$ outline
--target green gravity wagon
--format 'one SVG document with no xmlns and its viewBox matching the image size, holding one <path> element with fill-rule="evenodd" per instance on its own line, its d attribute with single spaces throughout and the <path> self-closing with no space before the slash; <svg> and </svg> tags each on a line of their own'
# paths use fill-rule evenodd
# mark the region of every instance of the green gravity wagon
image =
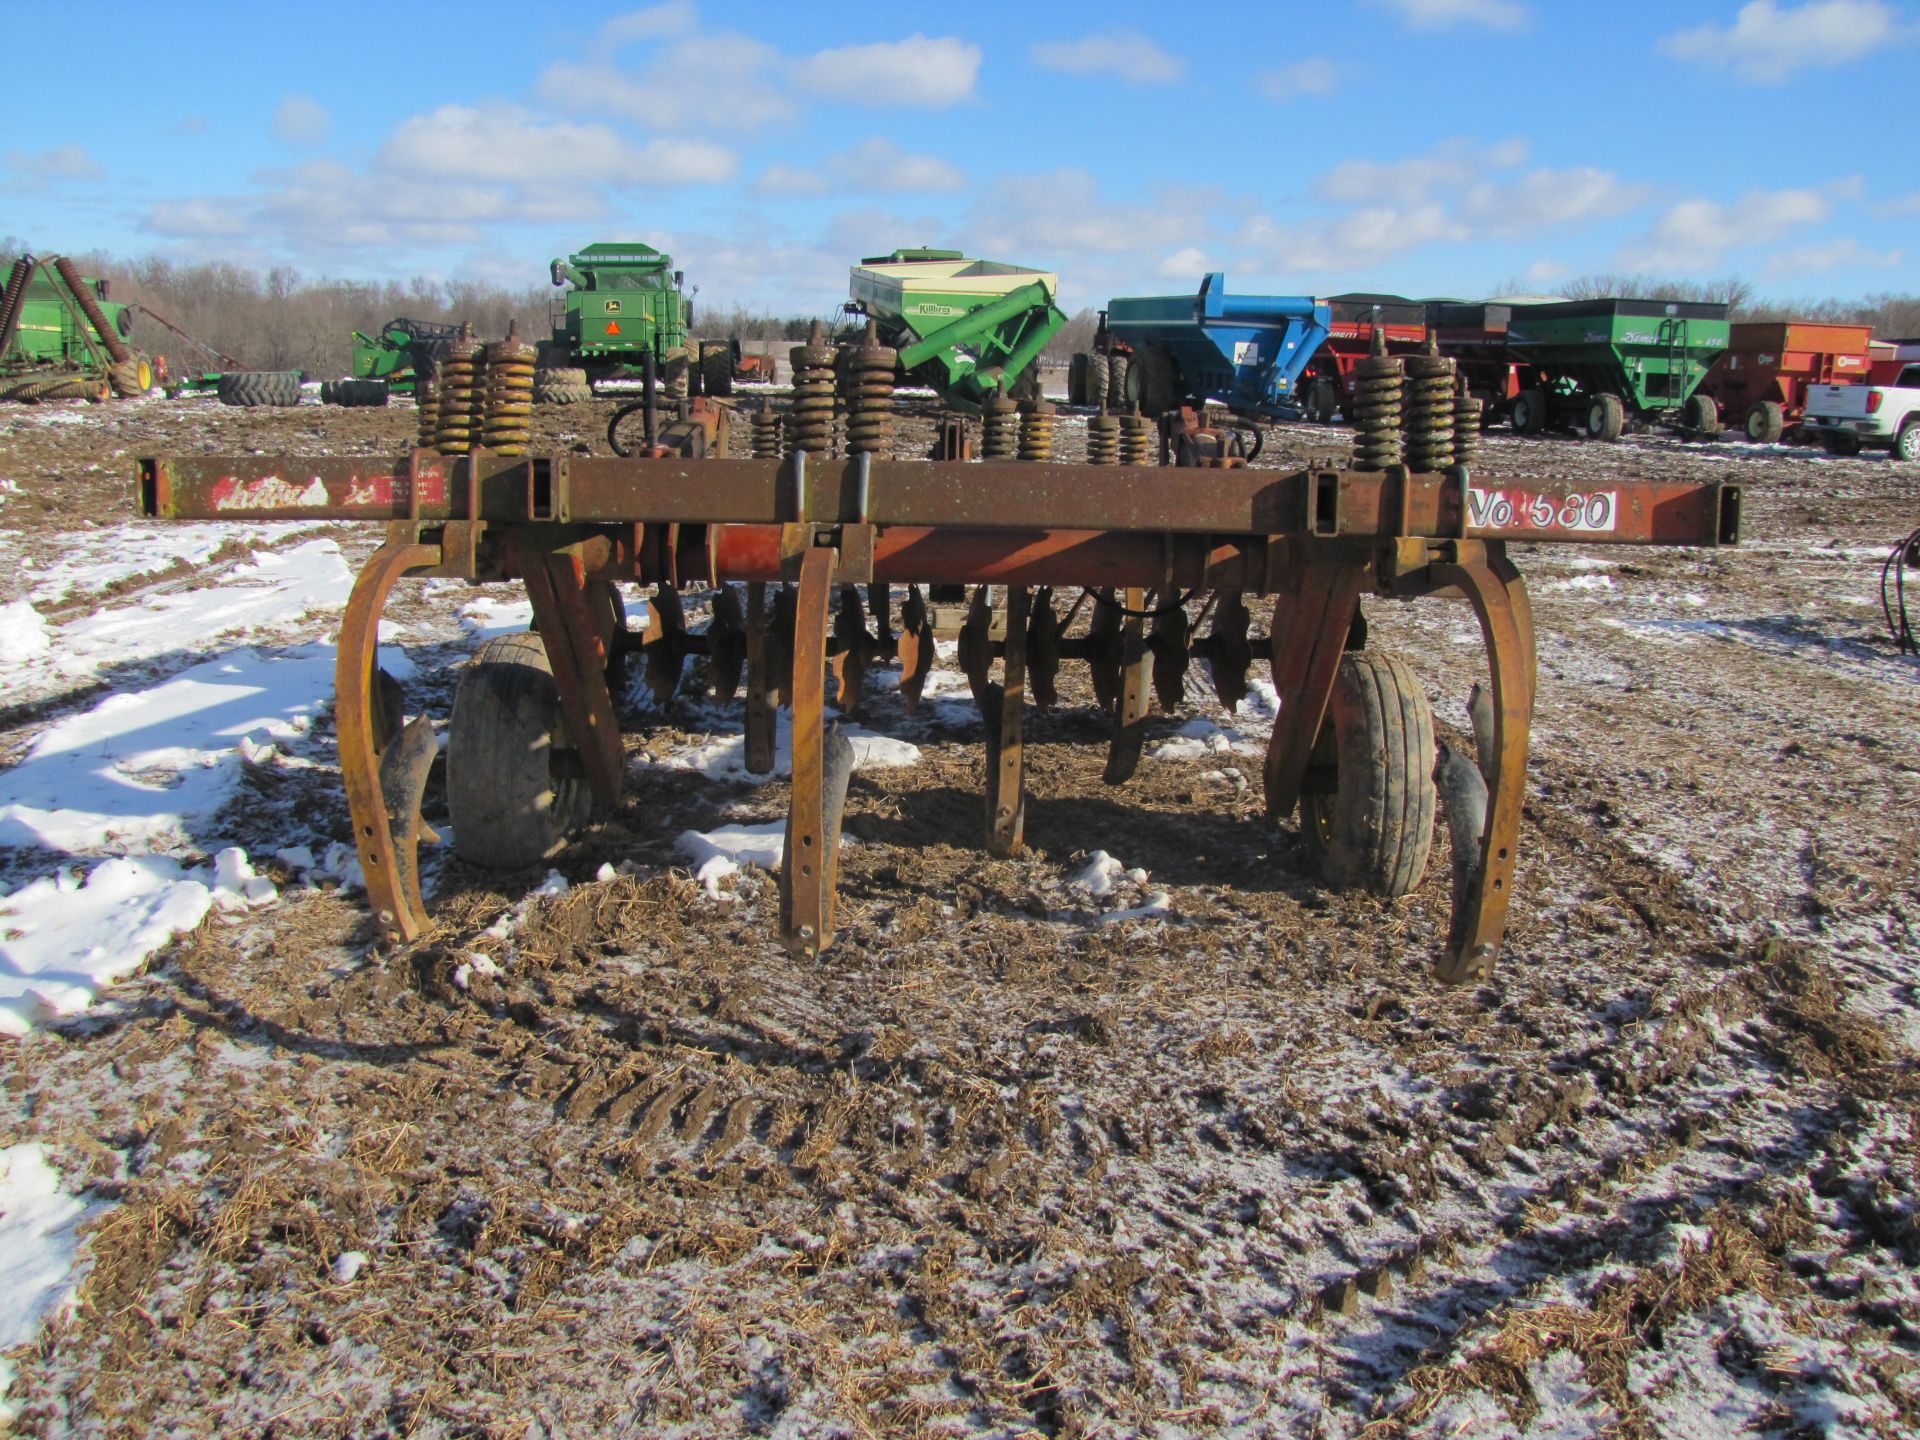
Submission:
<svg viewBox="0 0 1920 1440">
<path fill-rule="evenodd" d="M 1038 393 L 1036 359 L 1066 318 L 1054 303 L 1057 275 L 1009 263 L 969 258 L 954 250 L 913 248 L 863 260 L 850 270 L 850 310 L 874 318 L 881 341 L 899 352 L 897 363 L 909 382 L 928 386 L 953 408 L 972 413 L 995 394 L 1019 397 Z"/>
<path fill-rule="evenodd" d="M 1667 425 L 1701 437 L 1719 433 L 1720 419 L 1711 397 L 1699 392 L 1700 383 L 1729 344 L 1728 306 L 1717 303 L 1613 298 L 1549 303 L 1434 304 L 1428 320 L 1441 352 L 1455 358 L 1472 394 L 1484 400 L 1488 417 L 1506 416 L 1516 433 L 1531 435 L 1550 429 L 1570 429 L 1596 439 L 1617 439 L 1628 420 Z"/>
</svg>

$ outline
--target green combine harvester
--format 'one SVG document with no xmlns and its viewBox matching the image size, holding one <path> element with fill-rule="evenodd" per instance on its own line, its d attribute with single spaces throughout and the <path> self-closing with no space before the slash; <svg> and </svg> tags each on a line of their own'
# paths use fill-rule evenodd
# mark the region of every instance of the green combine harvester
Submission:
<svg viewBox="0 0 1920 1440">
<path fill-rule="evenodd" d="M 682 397 L 692 389 L 716 396 L 731 395 L 734 369 L 739 357 L 738 340 L 700 343 L 691 340 L 692 298 L 684 291 L 684 273 L 674 269 L 671 256 L 640 242 L 600 242 L 550 264 L 552 284 L 571 287 L 551 307 L 552 339 L 541 344 L 534 390 L 536 402 L 565 404 L 589 398 L 597 380 L 643 378 L 649 357 L 670 398 Z"/>
<path fill-rule="evenodd" d="M 898 365 L 910 382 L 931 387 L 950 407 L 975 414 L 995 394 L 1021 398 L 1038 395 L 1037 355 L 1067 319 L 1054 302 L 1058 276 L 1009 263 L 971 259 L 954 250 L 914 248 L 864 260 L 850 270 L 850 311 L 873 318 L 882 342 L 898 351 Z"/>
<path fill-rule="evenodd" d="M 113 395 L 128 397 L 146 394 L 156 380 L 152 361 L 131 347 L 131 307 L 109 301 L 107 281 L 82 276 L 69 258 L 21 255 L 11 263 L 4 292 L 0 292 L 0 398 L 27 402 L 71 398 L 103 400 Z"/>
</svg>

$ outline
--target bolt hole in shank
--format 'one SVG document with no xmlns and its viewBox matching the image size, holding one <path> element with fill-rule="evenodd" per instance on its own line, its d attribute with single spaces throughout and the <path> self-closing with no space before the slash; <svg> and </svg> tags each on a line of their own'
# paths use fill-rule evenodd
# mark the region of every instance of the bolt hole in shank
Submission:
<svg viewBox="0 0 1920 1440">
<path fill-rule="evenodd" d="M 449 776 L 504 745 L 545 748 L 501 801 L 518 837 L 494 863 L 544 855 L 590 813 L 613 813 L 626 761 L 607 676 L 637 649 L 657 694 L 671 696 L 687 654 L 703 654 L 724 701 L 745 669 L 748 768 L 772 769 L 775 708 L 792 709 L 793 775 L 781 886 L 780 934 L 796 953 L 818 955 L 833 943 L 839 841 L 853 747 L 826 715 L 830 675 L 843 713 L 857 703 L 866 667 L 897 655 L 909 709 L 927 678 L 937 624 L 952 623 L 988 739 L 983 843 L 995 854 L 1013 854 L 1024 840 L 1024 707 L 1052 707 L 1059 664 L 1084 660 L 1099 704 L 1112 716 L 1105 779 L 1119 785 L 1134 773 L 1152 704 L 1179 705 L 1191 656 L 1206 658 L 1223 704 L 1244 696 L 1252 654 L 1246 597 L 1273 596 L 1269 654 L 1280 707 L 1263 767 L 1269 814 L 1300 819 L 1328 881 L 1398 896 L 1419 881 L 1437 808 L 1454 836 L 1455 904 L 1441 974 L 1456 981 L 1485 973 L 1499 950 L 1512 891 L 1535 676 L 1531 610 L 1507 543 L 1724 545 L 1738 542 L 1738 491 L 1717 483 L 1612 480 L 1600 493 L 1554 480 L 1506 479 L 1480 486 L 1465 466 L 1412 470 L 1389 423 L 1412 408 L 1426 458 L 1450 455 L 1444 429 L 1462 411 L 1446 363 L 1414 367 L 1418 405 L 1396 399 L 1390 366 L 1360 390 L 1356 466 L 1288 471 L 1247 469 L 1230 433 L 1163 412 L 1169 465 L 1150 463 L 1151 427 L 1124 416 L 1094 464 L 1054 460 L 1051 406 L 987 402 L 987 460 L 888 458 L 889 366 L 869 335 L 843 363 L 818 334 L 793 352 L 797 383 L 784 457 L 766 456 L 779 426 L 753 424 L 754 459 L 730 457 L 726 408 L 677 405 L 647 453 L 628 459 L 500 454 L 476 442 L 492 434 L 517 448 L 523 359 L 509 347 L 455 346 L 453 376 L 442 375 L 440 436 L 467 441 L 457 456 L 421 450 L 392 463 L 345 457 L 139 460 L 133 493 L 144 515 L 171 520 L 339 520 L 386 524 L 389 536 L 359 576 L 343 622 L 337 676 L 341 763 L 372 908 L 385 941 L 410 941 L 429 926 L 414 856 L 427 831 L 418 808 L 434 737 L 424 716 L 405 725 L 373 666 L 378 617 L 395 582 L 410 574 L 525 583 L 538 631 L 484 657 L 487 677 L 457 699 Z M 1425 696 L 1398 661 L 1365 649 L 1362 598 L 1416 600 L 1445 592 L 1473 605 L 1489 654 L 1488 684 L 1475 708 L 1476 758 L 1435 751 Z M 710 633 L 690 636 L 677 618 L 681 586 L 746 584 L 717 592 Z M 635 644 L 612 597 L 624 582 L 657 587 L 645 635 Z M 833 459 L 835 374 L 853 376 L 852 455 Z M 893 585 L 904 586 L 897 637 L 889 623 Z M 475 392 L 508 406 L 490 425 Z M 1054 596 L 1082 595 L 1063 616 Z"/>
</svg>

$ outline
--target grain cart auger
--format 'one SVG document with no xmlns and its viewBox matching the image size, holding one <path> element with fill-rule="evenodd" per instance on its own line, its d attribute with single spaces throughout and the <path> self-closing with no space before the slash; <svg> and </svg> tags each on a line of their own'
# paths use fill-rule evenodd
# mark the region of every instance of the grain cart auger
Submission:
<svg viewBox="0 0 1920 1440">
<path fill-rule="evenodd" d="M 985 845 L 1003 855 L 1023 844 L 1025 703 L 1050 707 L 1061 661 L 1082 659 L 1111 722 L 1106 779 L 1119 784 L 1135 771 L 1152 691 L 1177 704 L 1190 655 L 1203 655 L 1227 705 L 1245 694 L 1252 657 L 1246 596 L 1275 597 L 1268 645 L 1279 712 L 1263 765 L 1267 812 L 1282 820 L 1300 806 L 1305 839 L 1330 879 L 1397 896 L 1422 878 L 1440 794 L 1455 843 L 1453 926 L 1440 974 L 1455 980 L 1486 972 L 1501 942 L 1515 869 L 1536 669 L 1530 606 L 1509 543 L 1724 545 L 1738 542 L 1738 489 L 1702 482 L 1485 480 L 1447 461 L 1424 473 L 1402 464 L 1396 404 L 1370 406 L 1353 469 L 1325 463 L 1289 473 L 1243 466 L 891 460 L 871 451 L 834 461 L 801 449 L 777 459 L 729 459 L 725 409 L 691 410 L 661 429 L 645 459 L 416 450 L 398 458 L 175 458 L 137 461 L 139 511 L 167 520 L 362 521 L 387 527 L 346 606 L 338 650 L 336 728 L 359 856 L 382 939 L 403 943 L 429 928 L 416 868 L 422 797 L 437 738 L 427 716 L 403 724 L 398 689 L 375 666 L 381 608 L 403 576 L 525 583 L 537 631 L 493 640 L 468 668 L 453 709 L 446 755 L 455 849 L 482 864 L 525 866 L 553 852 L 585 812 L 612 814 L 627 771 L 608 670 L 624 651 L 648 655 L 648 680 L 672 687 L 685 654 L 706 651 L 719 698 L 730 701 L 745 668 L 747 768 L 774 768 L 776 704 L 792 708 L 792 787 L 781 881 L 782 938 L 808 956 L 830 945 L 850 743 L 826 717 L 830 682 L 841 713 L 856 707 L 866 664 L 882 650 L 857 587 L 906 586 L 896 646 L 906 704 L 918 701 L 935 649 L 922 586 L 975 585 L 958 650 L 987 732 Z M 1479 762 L 1435 754 L 1427 697 L 1403 665 L 1361 649 L 1360 602 L 1365 595 L 1403 599 L 1458 593 L 1474 606 L 1489 653 L 1491 681 L 1475 711 Z M 678 621 L 680 585 L 718 585 L 708 634 L 688 635 Z M 615 586 L 630 582 L 659 586 L 642 637 L 627 635 Z M 1060 586 L 1094 595 L 1090 630 L 1068 635 L 1053 596 Z M 1188 605 L 1209 591 L 1210 632 L 1193 639 Z M 1391 389 L 1400 360 L 1382 357 L 1374 388 Z M 994 625 L 990 587 L 1004 587 L 1004 627 Z"/>
</svg>

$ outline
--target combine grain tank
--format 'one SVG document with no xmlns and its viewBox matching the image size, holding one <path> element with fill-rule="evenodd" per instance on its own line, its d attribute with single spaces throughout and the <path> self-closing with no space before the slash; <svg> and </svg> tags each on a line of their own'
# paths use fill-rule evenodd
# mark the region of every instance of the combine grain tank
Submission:
<svg viewBox="0 0 1920 1440">
<path fill-rule="evenodd" d="M 865 259 L 849 271 L 850 310 L 874 318 L 881 343 L 897 350 L 900 369 L 914 382 L 930 387 L 953 407 L 971 413 L 994 394 L 1039 393 L 1033 365 L 1041 350 L 1066 320 L 1054 302 L 1058 276 L 1015 264 L 967 258 L 960 251 L 916 248 Z"/>
<path fill-rule="evenodd" d="M 1157 416 L 1190 399 L 1219 402 L 1237 415 L 1262 419 L 1299 419 L 1298 381 L 1329 332 L 1331 315 L 1328 304 L 1308 296 L 1228 296 L 1222 272 L 1207 274 L 1197 294 L 1113 299 L 1108 308 L 1107 327 L 1113 337 L 1134 347 L 1125 398 L 1147 415 Z"/>
<path fill-rule="evenodd" d="M 1699 392 L 1712 398 L 1722 416 L 1742 425 L 1749 440 L 1772 444 L 1797 427 L 1805 412 L 1808 391 L 1813 385 L 1854 383 L 1868 377 L 1871 327 L 1802 322 L 1745 322 L 1731 325 L 1728 349 L 1703 380 Z"/>
<path fill-rule="evenodd" d="M 1628 419 L 1673 425 L 1692 435 L 1709 436 L 1720 432 L 1719 410 L 1709 396 L 1697 393 L 1700 382 L 1727 346 L 1729 328 L 1725 304 L 1616 298 L 1544 303 L 1436 304 L 1429 315 L 1442 351 L 1458 360 L 1472 392 L 1489 395 L 1517 433 L 1534 435 L 1550 428 L 1570 430 L 1598 439 L 1617 439 Z"/>
</svg>

